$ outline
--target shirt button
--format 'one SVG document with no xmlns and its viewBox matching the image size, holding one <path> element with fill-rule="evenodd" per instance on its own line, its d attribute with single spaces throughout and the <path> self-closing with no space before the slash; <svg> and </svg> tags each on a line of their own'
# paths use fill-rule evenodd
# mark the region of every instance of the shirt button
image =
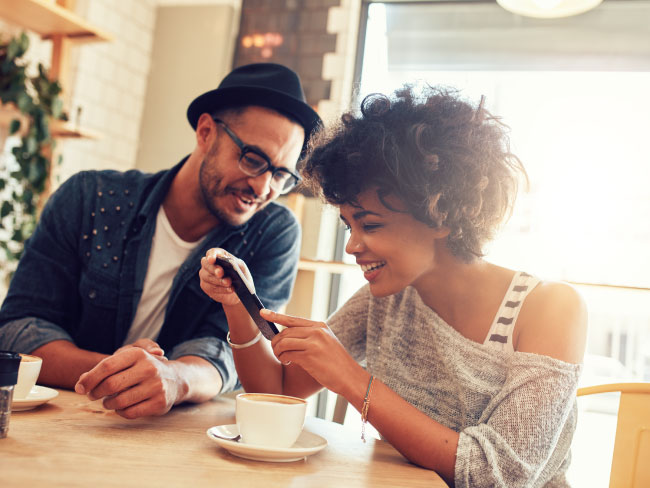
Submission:
<svg viewBox="0 0 650 488">
<path fill-rule="evenodd" d="M 95 299 L 97 295 L 97 293 L 95 289 L 91 289 L 88 294 L 88 297 L 91 299 Z"/>
</svg>

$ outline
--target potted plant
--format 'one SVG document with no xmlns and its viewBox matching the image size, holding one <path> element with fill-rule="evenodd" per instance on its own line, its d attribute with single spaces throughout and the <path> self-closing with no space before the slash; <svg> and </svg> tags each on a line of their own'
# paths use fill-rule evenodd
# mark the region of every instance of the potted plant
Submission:
<svg viewBox="0 0 650 488">
<path fill-rule="evenodd" d="M 27 62 L 23 59 L 29 47 L 29 37 L 23 33 L 6 41 L 0 39 L 0 98 L 3 114 L 0 118 L 0 165 L 0 264 L 0 274 L 7 278 L 11 275 L 23 251 L 24 242 L 33 232 L 37 219 L 38 209 L 42 206 L 41 197 L 47 189 L 51 166 L 51 156 L 54 143 L 49 128 L 51 118 L 66 119 L 62 110 L 61 87 L 57 81 L 49 79 L 46 68 L 40 62 L 35 76 L 29 76 Z M 5 150 L 2 136 L 18 135 L 19 141 L 11 150 L 10 154 Z"/>
</svg>

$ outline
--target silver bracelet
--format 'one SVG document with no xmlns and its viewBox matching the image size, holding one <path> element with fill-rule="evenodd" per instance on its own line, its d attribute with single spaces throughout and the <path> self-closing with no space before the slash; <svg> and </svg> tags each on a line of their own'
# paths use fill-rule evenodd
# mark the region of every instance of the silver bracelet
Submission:
<svg viewBox="0 0 650 488">
<path fill-rule="evenodd" d="M 241 344 L 235 344 L 231 342 L 230 337 L 230 330 L 227 334 L 227 341 L 231 348 L 236 349 L 242 349 L 247 348 L 255 344 L 259 341 L 262 336 L 261 330 L 257 332 L 259 333 L 251 340 L 245 343 Z"/>
</svg>

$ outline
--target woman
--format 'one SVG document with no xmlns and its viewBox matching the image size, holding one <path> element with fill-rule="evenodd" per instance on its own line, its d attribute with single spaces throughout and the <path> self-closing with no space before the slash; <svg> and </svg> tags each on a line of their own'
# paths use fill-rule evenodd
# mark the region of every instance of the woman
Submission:
<svg viewBox="0 0 650 488">
<path fill-rule="evenodd" d="M 452 486 L 567 486 L 565 476 L 576 418 L 575 392 L 584 352 L 586 332 L 586 309 L 579 295 L 567 284 L 541 281 L 534 277 L 483 261 L 482 250 L 508 212 L 515 198 L 518 176 L 525 173 L 517 157 L 510 153 L 505 127 L 480 104 L 475 108 L 453 92 L 428 87 L 419 95 L 408 85 L 390 98 L 375 95 L 365 98 L 359 115 L 348 114 L 316 142 L 302 171 L 304 178 L 340 211 L 340 217 L 351 233 L 345 250 L 356 258 L 368 282 L 325 324 L 264 310 L 263 317 L 287 327 L 270 342 L 256 340 L 258 332 L 213 259 L 221 250 L 211 250 L 203 261 L 200 275 L 204 291 L 223 304 L 228 318 L 235 362 L 244 389 L 307 397 L 324 387 L 342 395 L 396 448 L 413 463 L 435 470 Z"/>
</svg>

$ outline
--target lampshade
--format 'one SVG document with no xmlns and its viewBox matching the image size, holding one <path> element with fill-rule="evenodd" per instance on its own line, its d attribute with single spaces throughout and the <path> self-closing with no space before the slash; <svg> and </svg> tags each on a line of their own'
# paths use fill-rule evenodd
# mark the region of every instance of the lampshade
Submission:
<svg viewBox="0 0 650 488">
<path fill-rule="evenodd" d="M 540 18 L 552 18 L 565 17 L 579 14 L 594 8 L 600 4 L 602 0 L 497 0 L 498 5 L 511 12 L 519 15 Z"/>
</svg>

